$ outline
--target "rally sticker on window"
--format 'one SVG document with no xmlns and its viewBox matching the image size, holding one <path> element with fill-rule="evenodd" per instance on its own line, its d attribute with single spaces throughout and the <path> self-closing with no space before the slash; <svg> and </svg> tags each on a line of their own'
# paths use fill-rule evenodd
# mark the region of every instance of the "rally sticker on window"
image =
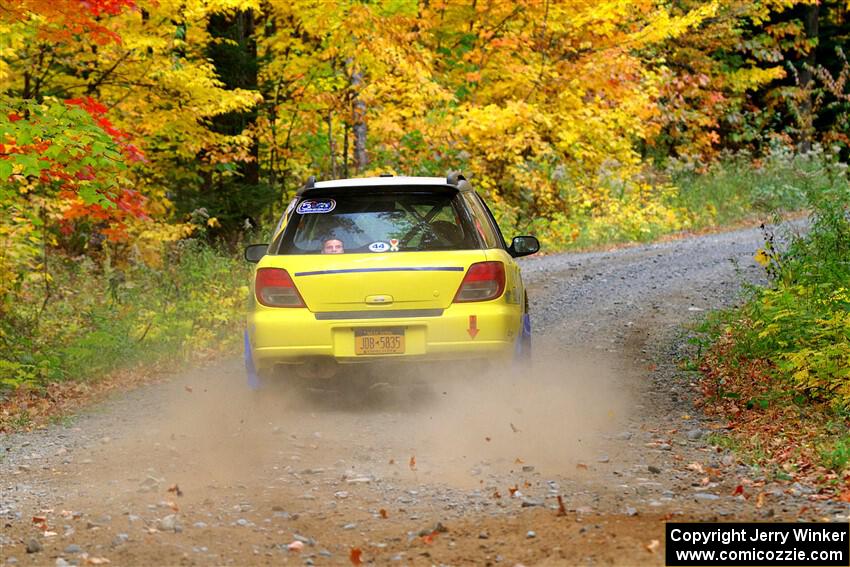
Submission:
<svg viewBox="0 0 850 567">
<path fill-rule="evenodd" d="M 387 242 L 377 241 L 369 245 L 369 250 L 373 252 L 385 252 L 390 250 L 390 246 Z"/>
<path fill-rule="evenodd" d="M 328 213 L 334 210 L 337 202 L 333 199 L 308 199 L 299 203 L 297 207 L 296 212 L 300 214 L 321 214 Z"/>
</svg>

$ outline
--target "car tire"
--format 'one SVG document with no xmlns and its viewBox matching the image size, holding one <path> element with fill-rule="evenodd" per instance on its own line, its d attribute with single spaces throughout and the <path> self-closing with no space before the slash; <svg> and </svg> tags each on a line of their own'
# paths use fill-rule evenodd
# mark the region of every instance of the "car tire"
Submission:
<svg viewBox="0 0 850 567">
<path fill-rule="evenodd" d="M 530 367 L 532 362 L 532 331 L 530 315 L 528 311 L 528 297 L 526 293 L 525 297 L 521 328 L 516 345 L 514 360 L 515 365 L 520 369 L 526 369 Z"/>
<path fill-rule="evenodd" d="M 282 390 L 288 385 L 290 385 L 291 379 L 287 374 L 278 367 L 263 369 L 258 369 L 254 364 L 250 342 L 247 331 L 245 331 L 244 338 L 244 359 L 247 384 L 248 388 L 253 392 L 259 393 L 263 391 L 273 390 L 278 391 Z"/>
</svg>

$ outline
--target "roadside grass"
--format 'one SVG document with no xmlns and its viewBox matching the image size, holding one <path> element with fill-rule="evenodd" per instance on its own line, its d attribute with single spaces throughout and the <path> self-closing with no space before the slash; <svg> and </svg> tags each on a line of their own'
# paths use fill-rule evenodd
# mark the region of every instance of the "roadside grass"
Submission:
<svg viewBox="0 0 850 567">
<path fill-rule="evenodd" d="M 809 229 L 805 234 L 779 235 L 766 231 L 764 245 L 754 256 L 766 268 L 769 286 L 749 289 L 740 307 L 712 314 L 703 324 L 700 357 L 702 400 L 706 412 L 728 421 L 728 440 L 718 446 L 733 448 L 745 460 L 776 472 L 776 477 L 809 481 L 826 493 L 850 501 L 850 282 L 850 185 L 846 165 L 826 159 L 821 161 L 820 171 L 802 169 L 809 182 L 804 187 L 807 208 L 811 211 Z"/>
<path fill-rule="evenodd" d="M 158 262 L 143 261 L 130 255 L 118 262 L 111 256 L 108 247 L 101 258 L 50 256 L 48 262 L 49 279 L 33 278 L 20 290 L 12 311 L 0 320 L 0 431 L 24 429 L 43 422 L 63 397 L 78 397 L 95 388 L 94 383 L 119 370 L 143 366 L 173 366 L 205 359 L 223 352 L 234 352 L 240 347 L 249 269 L 245 262 L 197 239 L 164 244 Z M 54 387 L 69 381 L 75 383 L 62 387 Z"/>
</svg>

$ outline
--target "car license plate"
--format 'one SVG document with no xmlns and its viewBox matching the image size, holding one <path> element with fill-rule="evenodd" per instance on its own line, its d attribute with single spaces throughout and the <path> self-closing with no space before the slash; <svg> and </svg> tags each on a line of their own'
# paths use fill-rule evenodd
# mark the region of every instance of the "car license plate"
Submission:
<svg viewBox="0 0 850 567">
<path fill-rule="evenodd" d="M 355 355 L 363 355 L 403 354 L 405 351 L 405 336 L 403 328 L 365 328 L 365 329 L 354 329 L 355 343 Z"/>
</svg>

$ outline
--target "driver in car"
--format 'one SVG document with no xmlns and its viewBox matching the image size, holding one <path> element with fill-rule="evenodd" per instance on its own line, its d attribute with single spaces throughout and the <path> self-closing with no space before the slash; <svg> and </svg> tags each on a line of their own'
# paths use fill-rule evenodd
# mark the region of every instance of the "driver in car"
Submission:
<svg viewBox="0 0 850 567">
<path fill-rule="evenodd" d="M 344 253 L 344 246 L 342 241 L 336 238 L 332 238 L 324 241 L 322 248 L 322 254 L 340 254 Z"/>
</svg>

